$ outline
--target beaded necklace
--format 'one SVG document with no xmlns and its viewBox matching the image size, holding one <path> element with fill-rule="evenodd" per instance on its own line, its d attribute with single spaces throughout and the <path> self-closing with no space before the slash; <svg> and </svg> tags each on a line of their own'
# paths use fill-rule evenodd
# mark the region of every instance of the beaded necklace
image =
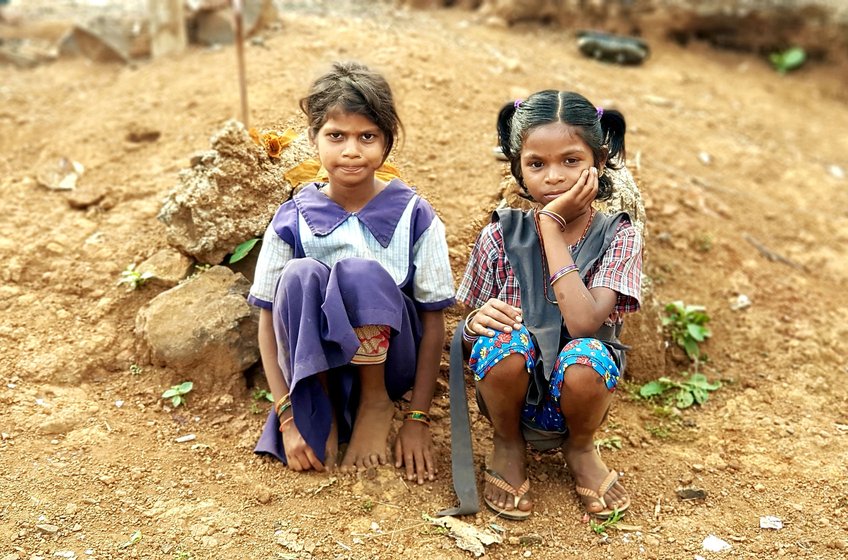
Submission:
<svg viewBox="0 0 848 560">
<path fill-rule="evenodd" d="M 548 287 L 549 284 L 548 279 L 550 275 L 549 273 L 544 243 L 541 234 L 538 213 L 534 213 L 534 219 L 536 226 L 540 244 L 543 272 L 542 280 L 543 284 L 543 290 L 545 298 L 549 303 L 557 304 L 557 300 L 553 299 L 549 296 Z M 590 215 L 586 225 L 578 240 L 574 244 L 569 246 L 576 248 L 584 239 L 593 221 L 595 214 L 595 210 L 593 206 L 590 210 Z"/>
</svg>

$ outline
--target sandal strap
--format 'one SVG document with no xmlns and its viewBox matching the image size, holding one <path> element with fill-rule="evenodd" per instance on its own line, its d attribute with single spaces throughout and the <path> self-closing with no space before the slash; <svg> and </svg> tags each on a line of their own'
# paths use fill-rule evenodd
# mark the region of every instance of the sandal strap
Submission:
<svg viewBox="0 0 848 560">
<path fill-rule="evenodd" d="M 618 480 L 619 478 L 618 472 L 614 470 L 611 470 L 600 486 L 598 492 L 600 496 L 605 496 L 606 494 Z"/>
<path fill-rule="evenodd" d="M 530 484 L 529 478 L 525 479 L 518 489 L 517 489 L 491 470 L 486 470 L 485 475 L 485 481 L 502 490 L 512 495 L 516 500 L 520 500 L 529 490 Z"/>
</svg>

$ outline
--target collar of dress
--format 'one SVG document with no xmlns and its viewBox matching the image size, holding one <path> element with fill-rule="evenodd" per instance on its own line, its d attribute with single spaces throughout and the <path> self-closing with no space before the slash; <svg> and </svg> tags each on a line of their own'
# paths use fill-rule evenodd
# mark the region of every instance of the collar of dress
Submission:
<svg viewBox="0 0 848 560">
<path fill-rule="evenodd" d="M 398 223 L 411 198 L 415 195 L 414 191 L 399 179 L 392 179 L 381 192 L 374 197 L 358 212 L 349 212 L 318 190 L 316 182 L 304 187 L 294 198 L 294 203 L 309 227 L 312 234 L 318 237 L 327 236 L 354 214 L 384 248 L 388 247 Z"/>
</svg>

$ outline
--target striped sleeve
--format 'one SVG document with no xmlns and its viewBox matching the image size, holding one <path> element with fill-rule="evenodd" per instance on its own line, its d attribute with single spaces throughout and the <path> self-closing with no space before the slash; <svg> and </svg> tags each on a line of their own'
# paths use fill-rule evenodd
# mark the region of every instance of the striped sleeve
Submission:
<svg viewBox="0 0 848 560">
<path fill-rule="evenodd" d="M 265 309 L 271 309 L 277 281 L 284 267 L 294 257 L 294 248 L 281 237 L 275 229 L 275 224 L 272 220 L 264 234 L 261 248 L 254 274 L 254 281 L 248 296 L 248 301 L 253 304 Z"/>
<path fill-rule="evenodd" d="M 613 314 L 618 315 L 638 311 L 640 307 L 641 295 L 642 249 L 642 239 L 638 230 L 629 223 L 621 225 L 612 242 L 602 258 L 596 271 L 593 275 L 588 288 L 605 287 L 617 292 L 618 296 Z"/>
<path fill-rule="evenodd" d="M 454 304 L 454 287 L 444 225 L 438 217 L 434 216 L 429 226 L 415 241 L 412 252 L 414 269 L 413 286 L 413 294 L 419 308 L 429 311 L 438 311 Z"/>
</svg>

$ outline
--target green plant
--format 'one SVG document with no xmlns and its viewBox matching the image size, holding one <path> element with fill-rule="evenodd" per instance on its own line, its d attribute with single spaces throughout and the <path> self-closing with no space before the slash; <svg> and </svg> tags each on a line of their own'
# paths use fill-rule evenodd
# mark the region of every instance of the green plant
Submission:
<svg viewBox="0 0 848 560">
<path fill-rule="evenodd" d="M 170 399 L 172 406 L 177 407 L 186 404 L 186 400 L 185 396 L 193 389 L 193 382 L 188 381 L 174 386 L 162 393 L 162 399 Z"/>
<path fill-rule="evenodd" d="M 194 558 L 190 552 L 178 550 L 174 552 L 172 556 L 173 560 L 191 560 Z"/>
<path fill-rule="evenodd" d="M 260 239 L 261 238 L 253 238 L 239 244 L 233 251 L 229 259 L 229 264 L 235 263 L 241 260 L 247 256 Z"/>
<path fill-rule="evenodd" d="M 121 272 L 121 277 L 116 285 L 127 285 L 129 291 L 136 290 L 154 276 L 150 271 L 142 273 L 136 270 L 135 269 L 135 264 L 129 264 L 125 270 Z"/>
<path fill-rule="evenodd" d="M 134 376 L 138 376 L 139 375 L 143 372 L 143 368 L 137 364 L 133 363 L 129 365 L 129 373 Z"/>
<path fill-rule="evenodd" d="M 690 360 L 697 362 L 700 357 L 699 343 L 710 337 L 712 333 L 709 328 L 705 326 L 710 319 L 703 306 L 685 304 L 681 301 L 674 301 L 665 306 L 666 316 L 662 318 L 662 324 L 668 331 L 673 341 L 685 351 Z"/>
<path fill-rule="evenodd" d="M 799 47 L 792 47 L 784 51 L 771 53 L 769 56 L 772 66 L 781 74 L 785 74 L 788 72 L 796 69 L 803 65 L 806 59 L 806 54 L 803 48 Z"/>
<path fill-rule="evenodd" d="M 645 426 L 645 429 L 654 437 L 658 439 L 667 439 L 671 437 L 672 432 L 670 428 L 664 423 L 658 424 L 649 424 Z"/>
<path fill-rule="evenodd" d="M 704 253 L 708 252 L 712 249 L 714 240 L 712 233 L 705 232 L 697 235 L 694 239 L 694 245 L 697 250 Z"/>
<path fill-rule="evenodd" d="M 667 398 L 668 402 L 673 402 L 678 409 L 688 408 L 694 404 L 702 404 L 707 401 L 709 393 L 721 388 L 721 382 L 710 383 L 704 374 L 698 373 L 692 373 L 689 378 L 681 381 L 675 381 L 666 377 L 662 377 L 643 385 L 640 390 L 640 396 L 647 399 L 664 394 L 666 391 L 673 390 Z"/>
<path fill-rule="evenodd" d="M 594 519 L 590 519 L 590 528 L 598 535 L 604 534 L 608 528 L 615 528 L 618 523 L 620 522 L 624 515 L 625 514 L 617 509 L 615 509 L 610 517 L 598 523 Z"/>
<path fill-rule="evenodd" d="M 594 441 L 595 447 L 599 449 L 602 447 L 612 450 L 615 449 L 622 450 L 622 439 L 618 436 L 611 436 L 611 437 L 599 439 Z"/>
<path fill-rule="evenodd" d="M 142 540 L 143 536 L 141 531 L 135 530 L 131 535 L 127 541 L 118 546 L 119 549 L 125 549 L 135 545 Z"/>
<path fill-rule="evenodd" d="M 253 392 L 253 399 L 257 401 L 263 400 L 263 399 L 269 402 L 274 402 L 274 398 L 271 392 L 265 389 L 261 388 L 255 388 Z"/>
<path fill-rule="evenodd" d="M 368 513 L 369 513 L 373 510 L 374 506 L 374 502 L 370 499 L 364 499 L 360 505 L 360 506 L 363 512 Z"/>
</svg>

